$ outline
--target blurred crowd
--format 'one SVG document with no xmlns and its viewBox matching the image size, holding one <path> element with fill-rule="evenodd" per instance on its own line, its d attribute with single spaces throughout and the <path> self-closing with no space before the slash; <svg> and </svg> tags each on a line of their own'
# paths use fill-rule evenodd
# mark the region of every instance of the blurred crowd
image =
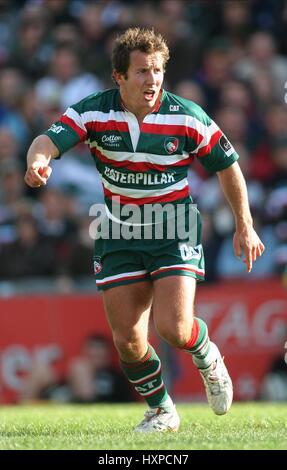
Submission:
<svg viewBox="0 0 287 470">
<path fill-rule="evenodd" d="M 53 163 L 53 173 L 46 189 L 30 190 L 23 182 L 27 150 L 33 138 L 49 127 L 67 107 L 90 93 L 114 86 L 111 79 L 110 54 L 114 38 L 129 26 L 153 27 L 164 35 L 170 48 L 171 58 L 166 71 L 165 88 L 201 105 L 226 134 L 240 155 L 240 164 L 247 181 L 252 212 L 258 232 L 267 249 L 255 265 L 251 276 L 258 277 L 283 273 L 286 269 L 287 251 L 287 2 L 283 0 L 216 1 L 160 0 L 121 0 L 0 0 L 0 282 L 44 276 L 75 280 L 82 276 L 91 276 L 93 243 L 88 231 L 92 219 L 88 216 L 90 205 L 104 201 L 101 184 L 87 147 L 81 144 Z M 191 192 L 203 215 L 203 241 L 205 248 L 208 281 L 245 276 L 244 264 L 234 257 L 232 247 L 233 217 L 218 186 L 217 177 L 206 175 L 198 162 L 191 168 L 189 176 Z"/>
<path fill-rule="evenodd" d="M 135 398 L 135 394 L 123 374 L 113 362 L 113 349 L 108 339 L 104 336 L 94 333 L 90 333 L 83 341 L 78 355 L 67 361 L 66 370 L 64 374 L 60 374 L 56 368 L 54 363 L 50 363 L 40 358 L 36 358 L 30 365 L 30 373 L 23 378 L 21 390 L 19 397 L 20 401 L 50 400 L 58 402 L 70 403 L 125 402 L 133 401 Z"/>
</svg>

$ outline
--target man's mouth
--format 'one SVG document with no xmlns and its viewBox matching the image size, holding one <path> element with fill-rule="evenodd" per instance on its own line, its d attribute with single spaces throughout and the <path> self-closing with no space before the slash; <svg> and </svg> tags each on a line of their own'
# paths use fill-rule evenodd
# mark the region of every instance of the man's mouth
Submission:
<svg viewBox="0 0 287 470">
<path fill-rule="evenodd" d="M 155 90 L 146 90 L 144 93 L 145 99 L 149 101 L 153 100 L 155 95 Z"/>
</svg>

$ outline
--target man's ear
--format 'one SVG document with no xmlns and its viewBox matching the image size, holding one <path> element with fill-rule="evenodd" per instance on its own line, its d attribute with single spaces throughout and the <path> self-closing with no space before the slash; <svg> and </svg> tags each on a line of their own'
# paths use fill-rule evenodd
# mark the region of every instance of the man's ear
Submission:
<svg viewBox="0 0 287 470">
<path fill-rule="evenodd" d="M 118 72 L 114 70 L 112 73 L 112 77 L 114 82 L 119 86 L 120 86 L 121 82 L 122 82 L 124 77 L 123 76 L 123 75 Z"/>
</svg>

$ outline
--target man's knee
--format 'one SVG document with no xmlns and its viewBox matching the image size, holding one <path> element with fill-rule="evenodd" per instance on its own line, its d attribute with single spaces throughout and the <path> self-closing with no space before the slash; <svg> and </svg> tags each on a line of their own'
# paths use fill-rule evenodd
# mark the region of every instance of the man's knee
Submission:
<svg viewBox="0 0 287 470">
<path fill-rule="evenodd" d="M 132 332 L 127 332 L 126 334 L 114 332 L 113 337 L 114 343 L 117 350 L 120 356 L 123 361 L 131 362 L 139 360 L 143 357 L 146 352 L 147 346 L 145 340 L 141 338 L 136 334 L 130 333 Z"/>
<path fill-rule="evenodd" d="M 157 330 L 158 334 L 167 342 L 172 346 L 178 348 L 183 348 L 190 339 L 193 325 L 193 319 L 188 322 L 183 324 L 183 323 L 177 325 L 157 324 Z"/>
</svg>

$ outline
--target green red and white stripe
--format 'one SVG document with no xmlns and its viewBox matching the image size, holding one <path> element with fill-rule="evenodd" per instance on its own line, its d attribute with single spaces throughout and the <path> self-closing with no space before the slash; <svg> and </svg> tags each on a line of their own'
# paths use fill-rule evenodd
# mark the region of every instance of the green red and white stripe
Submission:
<svg viewBox="0 0 287 470">
<path fill-rule="evenodd" d="M 198 268 L 198 266 L 190 264 L 175 264 L 177 265 L 164 266 L 158 269 L 151 272 L 151 276 L 154 277 L 161 275 L 165 273 L 169 273 L 173 271 L 179 271 L 179 270 L 187 272 L 194 273 L 202 277 L 206 276 L 205 275 L 205 270 L 203 269 Z"/>
<path fill-rule="evenodd" d="M 53 125 L 46 133 L 51 138 L 62 154 L 79 142 L 84 142 L 89 145 L 91 153 L 101 174 L 104 192 L 107 203 L 115 196 L 119 196 L 121 204 L 131 203 L 140 205 L 159 202 L 163 203 L 182 199 L 189 196 L 189 186 L 187 180 L 188 168 L 196 156 L 200 162 L 208 171 L 218 171 L 231 165 L 238 157 L 231 145 L 227 151 L 220 144 L 222 132 L 200 107 L 193 103 L 163 90 L 159 106 L 151 113 L 146 116 L 140 127 L 134 115 L 122 107 L 119 89 L 112 89 L 91 95 L 67 109 L 58 122 Z M 121 172 L 121 177 L 116 181 L 112 178 L 111 168 Z M 168 178 L 171 171 L 173 178 Z M 143 180 L 142 174 L 147 175 Z"/>
<path fill-rule="evenodd" d="M 122 285 L 128 283 L 143 281 L 151 278 L 156 279 L 170 275 L 181 275 L 179 274 L 189 275 L 198 279 L 204 279 L 205 275 L 205 270 L 199 268 L 195 265 L 183 264 L 176 264 L 178 265 L 165 266 L 161 268 L 155 270 L 150 273 L 146 270 L 143 270 L 119 274 L 105 277 L 102 279 L 96 279 L 96 283 L 99 288 L 104 288 L 110 286 L 115 286 Z"/>
<path fill-rule="evenodd" d="M 206 324 L 202 319 L 195 317 L 194 319 L 192 331 L 190 340 L 186 343 L 182 349 L 191 354 L 192 354 L 194 361 L 199 368 L 207 368 L 212 362 L 213 358 L 210 357 L 210 340 L 208 334 L 208 328 Z"/>
<path fill-rule="evenodd" d="M 151 345 L 148 345 L 148 350 L 144 357 L 139 362 L 132 363 L 120 362 L 123 370 L 131 384 L 135 387 L 136 391 L 145 399 L 150 407 L 158 407 L 167 400 L 168 394 L 163 381 L 161 370 L 161 362 L 154 349 Z"/>
<path fill-rule="evenodd" d="M 120 283 L 122 284 L 126 281 L 130 283 L 131 282 L 142 281 L 145 279 L 149 279 L 149 274 L 147 270 L 142 270 L 138 271 L 119 274 L 118 275 L 108 276 L 100 280 L 97 279 L 96 282 L 97 286 L 102 287 L 102 286 L 117 285 Z"/>
</svg>

